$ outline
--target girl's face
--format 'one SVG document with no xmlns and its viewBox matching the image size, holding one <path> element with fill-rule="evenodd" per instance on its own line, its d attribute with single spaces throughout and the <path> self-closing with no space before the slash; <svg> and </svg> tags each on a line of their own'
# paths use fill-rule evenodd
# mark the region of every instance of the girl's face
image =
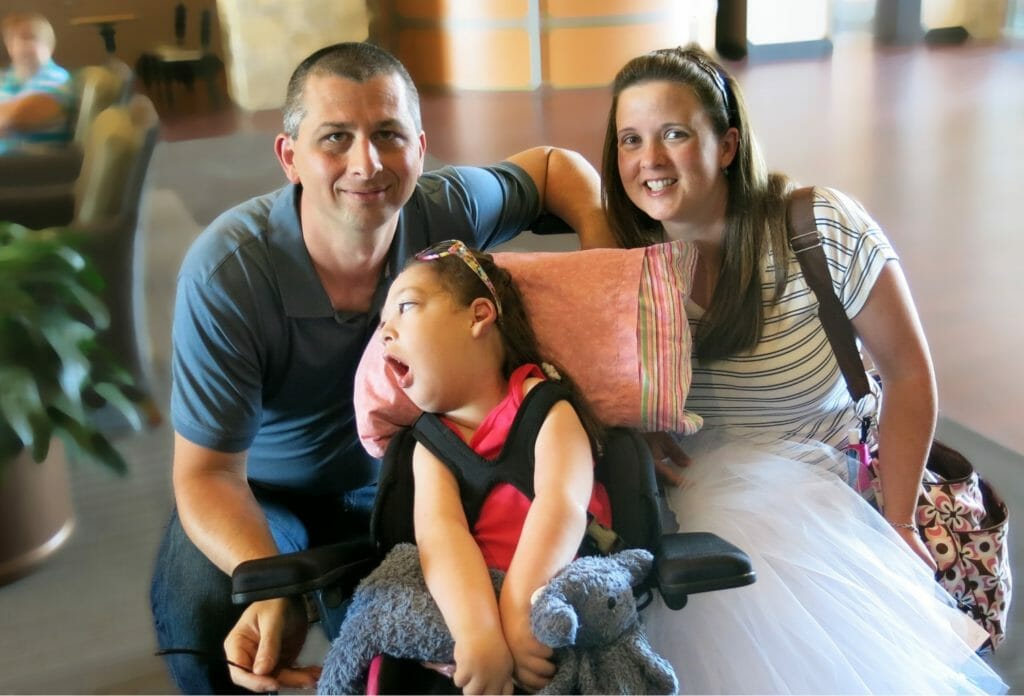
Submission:
<svg viewBox="0 0 1024 696">
<path fill-rule="evenodd" d="M 672 81 L 653 81 L 632 85 L 619 94 L 615 116 L 617 132 L 618 168 L 624 188 L 631 201 L 653 219 L 664 223 L 671 235 L 671 223 L 692 224 L 710 224 L 719 215 L 723 216 L 728 190 L 723 168 L 729 165 L 735 155 L 738 133 L 733 127 L 721 138 L 715 133 L 710 120 L 695 92 L 688 86 Z"/>
<path fill-rule="evenodd" d="M 461 305 L 439 280 L 429 261 L 408 268 L 400 274 L 391 287 L 381 314 L 381 332 L 388 369 L 394 374 L 400 387 L 421 410 L 434 413 L 447 413 L 466 403 L 465 397 L 471 389 L 465 364 L 479 347 L 473 345 L 478 319 L 476 305 L 487 300 L 476 300 L 469 306 Z"/>
</svg>

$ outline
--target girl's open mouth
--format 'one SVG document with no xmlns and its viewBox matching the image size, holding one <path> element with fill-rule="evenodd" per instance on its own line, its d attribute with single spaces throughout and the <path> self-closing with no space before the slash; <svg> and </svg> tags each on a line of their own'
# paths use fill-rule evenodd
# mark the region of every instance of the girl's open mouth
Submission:
<svg viewBox="0 0 1024 696">
<path fill-rule="evenodd" d="M 400 387 L 404 389 L 408 387 L 411 383 L 410 371 L 409 366 L 394 356 L 387 353 L 384 357 L 386 368 L 394 375 Z"/>
</svg>

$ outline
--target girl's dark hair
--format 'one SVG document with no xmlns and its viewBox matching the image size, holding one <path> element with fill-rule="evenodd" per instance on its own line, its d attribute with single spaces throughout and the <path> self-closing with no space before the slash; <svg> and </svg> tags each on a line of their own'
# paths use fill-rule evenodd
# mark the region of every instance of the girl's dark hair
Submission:
<svg viewBox="0 0 1024 696">
<path fill-rule="evenodd" d="M 501 307 L 501 316 L 497 323 L 504 350 L 502 369 L 503 376 L 508 379 L 516 368 L 527 363 L 551 365 L 561 377 L 557 380 L 573 393 L 573 404 L 595 451 L 599 451 L 604 440 L 604 427 L 597 418 L 592 408 L 566 371 L 541 354 L 536 335 L 528 319 L 522 297 L 509 272 L 496 264 L 489 253 L 468 249 L 494 285 Z M 440 283 L 460 302 L 468 306 L 476 298 L 494 299 L 490 291 L 472 269 L 457 255 L 451 255 L 426 261 L 413 257 L 407 262 L 406 267 L 423 264 L 433 267 Z"/>
<path fill-rule="evenodd" d="M 696 354 L 701 361 L 728 357 L 754 347 L 760 339 L 764 320 L 761 273 L 761 262 L 770 250 L 775 261 L 774 300 L 780 298 L 785 286 L 789 254 L 785 217 L 786 202 L 793 185 L 785 175 L 769 173 L 749 123 L 746 105 L 737 81 L 701 47 L 693 44 L 685 47 L 658 49 L 630 60 L 615 77 L 603 151 L 602 174 L 602 202 L 620 244 L 629 248 L 667 241 L 663 226 L 633 204 L 623 186 L 618 166 L 617 108 L 621 92 L 630 87 L 650 82 L 673 82 L 690 88 L 700 101 L 717 135 L 722 137 L 729 128 L 736 128 L 740 135 L 736 155 L 727 169 L 728 195 L 722 264 L 713 299 L 695 334 Z"/>
</svg>

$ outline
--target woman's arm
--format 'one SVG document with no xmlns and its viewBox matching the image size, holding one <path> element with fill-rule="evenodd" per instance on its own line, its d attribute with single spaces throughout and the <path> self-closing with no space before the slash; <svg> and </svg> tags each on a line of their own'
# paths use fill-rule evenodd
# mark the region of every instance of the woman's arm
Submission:
<svg viewBox="0 0 1024 696">
<path fill-rule="evenodd" d="M 466 693 L 512 693 L 512 657 L 505 642 L 494 588 L 483 557 L 469 529 L 454 476 L 436 457 L 418 443 L 412 456 L 415 485 L 414 506 L 414 521 L 416 540 L 427 586 L 437 604 L 454 639 L 456 668 L 454 683 Z"/>
<path fill-rule="evenodd" d="M 896 261 L 886 263 L 863 308 L 852 321 L 881 376 L 884 390 L 883 407 L 879 417 L 879 466 L 884 504 L 883 514 L 889 522 L 897 524 L 914 524 L 916 503 L 926 460 L 932 439 L 937 415 L 937 394 L 932 364 L 926 340 L 901 268 Z M 934 569 L 934 562 L 914 528 L 896 527 L 900 536 Z"/>
<path fill-rule="evenodd" d="M 550 662 L 551 650 L 537 641 L 533 635 L 530 623 L 530 597 L 575 557 L 587 525 L 587 508 L 592 494 L 594 479 L 594 463 L 590 443 L 576 412 L 568 402 L 561 401 L 552 408 L 540 430 L 535 446 L 534 498 L 502 589 L 500 600 L 501 616 L 507 642 L 515 660 L 515 673 L 518 682 L 531 689 L 542 688 L 554 674 L 554 665 Z"/>
</svg>

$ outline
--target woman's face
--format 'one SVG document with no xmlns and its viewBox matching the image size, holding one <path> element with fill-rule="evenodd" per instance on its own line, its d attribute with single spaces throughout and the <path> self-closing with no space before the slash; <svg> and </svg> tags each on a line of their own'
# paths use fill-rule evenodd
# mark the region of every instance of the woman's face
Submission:
<svg viewBox="0 0 1024 696">
<path fill-rule="evenodd" d="M 730 164 L 735 154 L 737 131 L 731 127 L 723 138 L 714 133 L 711 121 L 694 91 L 686 85 L 668 81 L 652 81 L 634 85 L 623 90 L 619 95 L 616 111 L 618 166 L 623 186 L 631 201 L 653 219 L 664 223 L 671 237 L 671 224 L 711 224 L 724 216 L 728 190 L 723 168 Z"/>
</svg>

